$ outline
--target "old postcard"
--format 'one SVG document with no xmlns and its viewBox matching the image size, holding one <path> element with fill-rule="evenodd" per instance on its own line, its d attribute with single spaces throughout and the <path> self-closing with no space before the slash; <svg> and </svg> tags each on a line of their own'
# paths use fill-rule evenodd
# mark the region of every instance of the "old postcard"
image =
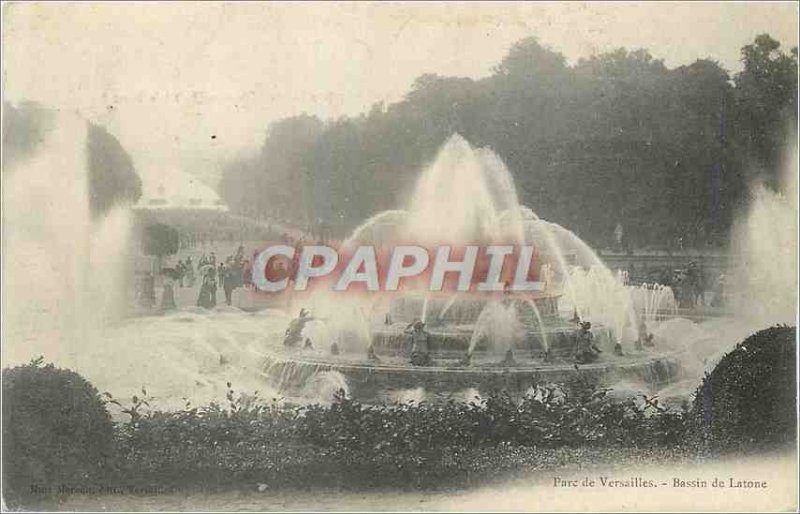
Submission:
<svg viewBox="0 0 800 514">
<path fill-rule="evenodd" d="M 798 3 L 782 2 L 5 2 L 2 7 L 2 509 L 12 511 L 797 511 L 798 123 Z"/>
</svg>

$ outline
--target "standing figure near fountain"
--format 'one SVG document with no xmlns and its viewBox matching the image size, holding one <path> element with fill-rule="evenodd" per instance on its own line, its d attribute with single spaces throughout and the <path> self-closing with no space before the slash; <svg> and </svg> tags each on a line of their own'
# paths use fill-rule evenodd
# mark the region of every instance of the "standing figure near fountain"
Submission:
<svg viewBox="0 0 800 514">
<path fill-rule="evenodd" d="M 242 285 L 245 289 L 250 290 L 253 288 L 252 275 L 252 268 L 249 260 L 245 259 L 242 264 Z"/>
<path fill-rule="evenodd" d="M 227 274 L 226 268 L 223 262 L 220 262 L 216 270 L 218 285 L 218 287 L 224 289 L 225 285 L 226 277 L 226 272 Z"/>
<path fill-rule="evenodd" d="M 425 328 L 425 323 L 420 320 L 417 320 L 406 328 L 405 333 L 411 336 L 411 364 L 417 366 L 427 366 L 431 364 L 429 341 L 429 335 Z"/>
<path fill-rule="evenodd" d="M 225 295 L 226 301 L 226 305 L 231 306 L 232 304 L 232 291 L 241 286 L 241 268 L 234 263 L 233 257 L 228 257 L 223 268 L 222 262 L 220 265 L 220 277 Z"/>
<path fill-rule="evenodd" d="M 693 270 L 694 280 L 694 303 L 696 307 L 699 304 L 705 306 L 706 276 L 702 268 L 695 263 L 692 263 L 695 265 Z"/>
<path fill-rule="evenodd" d="M 163 311 L 173 310 L 177 308 L 174 293 L 174 284 L 176 281 L 175 277 L 179 274 L 177 273 L 164 273 L 164 277 L 160 309 Z"/>
<path fill-rule="evenodd" d="M 702 272 L 695 261 L 691 261 L 686 270 L 684 276 L 684 282 L 686 290 L 684 293 L 685 297 L 685 303 L 691 308 L 696 307 L 699 301 L 702 302 L 702 297 L 704 292 L 704 288 Z"/>
<path fill-rule="evenodd" d="M 216 305 L 216 292 L 217 288 L 215 267 L 211 265 L 206 265 L 204 268 L 202 283 L 198 297 L 197 304 L 199 306 L 208 309 L 214 308 Z"/>
<path fill-rule="evenodd" d="M 283 342 L 284 346 L 291 347 L 295 347 L 303 340 L 302 333 L 307 323 L 314 319 L 306 309 L 301 308 L 298 317 L 292 320 L 286 330 Z"/>
<path fill-rule="evenodd" d="M 184 265 L 185 275 L 185 279 L 184 283 L 188 288 L 194 287 L 195 281 L 195 275 L 194 266 L 191 259 L 191 256 L 187 256 Z"/>
<path fill-rule="evenodd" d="M 155 290 L 155 279 L 152 272 L 147 272 L 143 278 L 142 281 L 139 293 L 139 304 L 146 309 L 150 309 L 154 306 L 156 301 Z"/>
<path fill-rule="evenodd" d="M 678 272 L 678 276 L 676 280 L 679 308 L 690 309 L 695 308 L 698 297 L 697 291 L 699 287 L 703 287 L 699 285 L 699 274 L 696 265 L 693 261 L 687 268 Z"/>
<path fill-rule="evenodd" d="M 717 308 L 724 307 L 726 302 L 726 278 L 724 274 L 720 274 L 716 282 L 714 289 L 714 294 L 712 299 L 711 306 Z"/>
<path fill-rule="evenodd" d="M 590 363 L 596 361 L 602 351 L 595 345 L 593 335 L 590 330 L 591 326 L 591 322 L 582 322 L 580 325 L 580 329 L 576 336 L 576 345 L 575 362 L 581 364 Z"/>
<path fill-rule="evenodd" d="M 179 287 L 184 288 L 184 281 L 185 269 L 183 260 L 178 259 L 176 266 L 175 265 L 176 279 Z"/>
</svg>

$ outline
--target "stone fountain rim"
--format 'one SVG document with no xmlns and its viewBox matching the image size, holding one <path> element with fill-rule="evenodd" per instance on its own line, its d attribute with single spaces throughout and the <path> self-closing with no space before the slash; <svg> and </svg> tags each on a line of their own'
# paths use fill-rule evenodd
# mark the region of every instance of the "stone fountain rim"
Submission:
<svg viewBox="0 0 800 514">
<path fill-rule="evenodd" d="M 331 361 L 305 358 L 299 358 L 257 352 L 263 357 L 271 360 L 308 366 L 325 367 L 335 370 L 348 370 L 388 372 L 409 372 L 430 374 L 439 373 L 471 374 L 484 375 L 520 374 L 541 372 L 578 371 L 586 371 L 612 369 L 625 369 L 667 360 L 675 360 L 687 350 L 674 350 L 672 351 L 637 359 L 630 362 L 620 361 L 608 361 L 585 364 L 566 363 L 562 364 L 542 364 L 522 366 L 460 367 L 394 365 L 344 362 L 340 363 Z"/>
</svg>

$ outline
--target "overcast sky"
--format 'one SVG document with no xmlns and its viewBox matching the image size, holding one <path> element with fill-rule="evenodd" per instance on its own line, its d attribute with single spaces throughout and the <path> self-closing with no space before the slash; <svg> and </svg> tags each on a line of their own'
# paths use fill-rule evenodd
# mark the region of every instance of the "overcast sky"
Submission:
<svg viewBox="0 0 800 514">
<path fill-rule="evenodd" d="M 488 75 L 515 41 L 533 35 L 571 60 L 620 47 L 645 48 L 672 67 L 710 56 L 732 72 L 740 70 L 739 49 L 765 31 L 789 47 L 797 45 L 798 3 L 497 3 L 385 3 L 381 4 L 235 3 L 222 4 L 156 3 L 57 3 L 41 4 L 5 4 L 3 24 L 3 75 L 5 100 L 14 102 L 27 99 L 78 112 L 107 126 L 130 152 L 143 178 L 177 168 L 212 181 L 227 158 L 261 145 L 268 123 L 282 117 L 305 112 L 327 118 L 360 113 L 377 101 L 395 102 L 407 92 L 414 79 L 424 72 L 478 78 Z"/>
</svg>

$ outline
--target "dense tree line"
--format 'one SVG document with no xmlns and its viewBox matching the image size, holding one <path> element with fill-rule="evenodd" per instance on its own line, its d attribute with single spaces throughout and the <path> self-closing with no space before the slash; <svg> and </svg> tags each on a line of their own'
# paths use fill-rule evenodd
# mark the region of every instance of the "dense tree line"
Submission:
<svg viewBox="0 0 800 514">
<path fill-rule="evenodd" d="M 323 222 L 342 235 L 375 212 L 402 207 L 419 173 L 450 133 L 458 132 L 475 146 L 489 146 L 501 156 L 515 177 L 520 200 L 546 219 L 561 223 L 595 245 L 608 246 L 619 223 L 629 246 L 674 247 L 679 244 L 700 247 L 724 241 L 736 212 L 745 203 L 749 184 L 756 178 L 775 185 L 782 157 L 797 125 L 797 47 L 786 53 L 774 39 L 763 34 L 741 50 L 743 70 L 732 76 L 715 61 L 703 59 L 671 70 L 645 50 L 616 50 L 568 65 L 563 56 L 530 38 L 518 42 L 487 78 L 476 80 L 427 74 L 419 77 L 403 100 L 390 105 L 375 105 L 367 114 L 325 122 L 306 114 L 272 123 L 260 153 L 227 165 L 221 185 L 222 195 L 231 206 L 245 214 L 286 218 L 313 225 Z"/>
</svg>

